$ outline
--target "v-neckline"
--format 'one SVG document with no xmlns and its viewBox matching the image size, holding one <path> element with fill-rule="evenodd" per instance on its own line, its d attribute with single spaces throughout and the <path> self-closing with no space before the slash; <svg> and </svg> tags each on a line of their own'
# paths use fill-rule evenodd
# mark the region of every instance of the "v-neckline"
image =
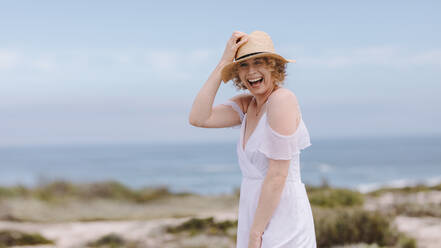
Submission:
<svg viewBox="0 0 441 248">
<path fill-rule="evenodd" d="M 251 134 L 250 134 L 246 143 L 245 142 L 245 138 L 247 122 L 247 113 L 244 114 L 244 118 L 243 120 L 244 126 L 242 130 L 243 130 L 243 134 L 241 136 L 242 141 L 241 146 L 242 151 L 245 151 L 249 142 L 253 136 L 255 132 L 259 126 L 261 122 L 261 121 L 265 116 L 267 112 L 267 109 L 265 109 L 265 111 L 259 119 L 254 129 Z"/>
</svg>

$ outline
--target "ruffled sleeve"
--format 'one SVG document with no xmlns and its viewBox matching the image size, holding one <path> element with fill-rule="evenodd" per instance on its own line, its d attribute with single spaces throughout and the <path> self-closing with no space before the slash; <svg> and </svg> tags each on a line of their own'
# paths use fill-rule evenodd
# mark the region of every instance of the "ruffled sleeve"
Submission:
<svg viewBox="0 0 441 248">
<path fill-rule="evenodd" d="M 229 106 L 231 106 L 238 114 L 240 118 L 241 123 L 242 123 L 244 116 L 244 114 L 241 109 L 234 101 L 229 100 L 221 104 Z M 233 128 L 237 129 L 241 127 L 241 125 L 240 124 L 230 127 Z"/>
<path fill-rule="evenodd" d="M 272 129 L 267 120 L 265 120 L 264 128 L 262 136 L 262 140 L 257 150 L 262 153 L 268 158 L 276 160 L 291 160 L 295 155 L 300 154 L 300 151 L 310 146 L 311 145 L 309 133 L 302 119 L 301 120 L 298 127 L 294 134 L 290 135 L 283 135 L 279 133 Z"/>
</svg>

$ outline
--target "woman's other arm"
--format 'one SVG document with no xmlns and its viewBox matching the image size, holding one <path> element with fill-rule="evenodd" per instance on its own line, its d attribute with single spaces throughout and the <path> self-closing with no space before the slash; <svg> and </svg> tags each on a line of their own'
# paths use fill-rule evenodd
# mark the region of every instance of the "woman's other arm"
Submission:
<svg viewBox="0 0 441 248">
<path fill-rule="evenodd" d="M 277 160 L 269 159 L 269 167 L 265 178 L 262 185 L 259 201 L 254 217 L 250 233 L 250 238 L 249 247 L 252 248 L 260 247 L 261 237 L 271 218 L 275 210 L 279 204 L 289 170 L 290 160 Z M 295 96 L 290 90 L 279 90 L 272 95 L 267 114 L 269 125 L 273 130 L 282 135 L 292 135 L 296 130 L 300 122 L 300 114 L 298 110 L 298 104 Z"/>
</svg>

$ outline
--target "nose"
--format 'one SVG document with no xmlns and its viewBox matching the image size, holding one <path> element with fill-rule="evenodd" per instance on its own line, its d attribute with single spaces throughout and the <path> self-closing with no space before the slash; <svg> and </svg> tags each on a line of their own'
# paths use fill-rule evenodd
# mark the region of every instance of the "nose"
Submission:
<svg viewBox="0 0 441 248">
<path fill-rule="evenodd" d="M 249 72 L 253 72 L 257 71 L 257 67 L 254 65 L 252 63 L 249 67 Z"/>
</svg>

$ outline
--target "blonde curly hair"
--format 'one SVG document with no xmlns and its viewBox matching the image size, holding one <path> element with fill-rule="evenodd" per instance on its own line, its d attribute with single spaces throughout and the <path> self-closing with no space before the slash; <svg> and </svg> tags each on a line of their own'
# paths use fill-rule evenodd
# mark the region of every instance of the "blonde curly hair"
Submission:
<svg viewBox="0 0 441 248">
<path fill-rule="evenodd" d="M 265 57 L 265 56 L 261 58 L 263 58 L 267 66 L 274 68 L 275 69 L 271 72 L 271 76 L 274 80 L 276 85 L 279 86 L 283 85 L 286 75 L 287 77 L 286 69 L 287 63 L 283 62 L 282 60 L 271 57 Z M 238 64 L 236 64 L 232 69 L 232 80 L 237 90 L 246 90 L 247 88 L 242 82 L 239 77 L 238 70 Z"/>
</svg>

